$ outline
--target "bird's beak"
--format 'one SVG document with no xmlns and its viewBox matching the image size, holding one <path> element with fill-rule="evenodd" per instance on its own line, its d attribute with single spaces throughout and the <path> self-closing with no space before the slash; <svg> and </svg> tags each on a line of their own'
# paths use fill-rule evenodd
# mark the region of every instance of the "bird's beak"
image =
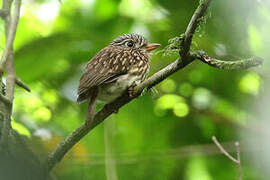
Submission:
<svg viewBox="0 0 270 180">
<path fill-rule="evenodd" d="M 148 44 L 146 45 L 146 49 L 149 53 L 150 52 L 155 49 L 161 46 L 161 45 L 157 43 L 151 43 L 153 44 Z"/>
</svg>

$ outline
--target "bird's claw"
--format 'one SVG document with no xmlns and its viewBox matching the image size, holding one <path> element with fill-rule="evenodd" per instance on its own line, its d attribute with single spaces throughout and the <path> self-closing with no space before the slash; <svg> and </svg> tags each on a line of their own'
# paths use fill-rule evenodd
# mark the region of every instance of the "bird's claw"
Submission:
<svg viewBox="0 0 270 180">
<path fill-rule="evenodd" d="M 136 97 L 135 96 L 134 90 L 135 86 L 130 86 L 128 89 L 128 94 L 130 98 Z"/>
</svg>

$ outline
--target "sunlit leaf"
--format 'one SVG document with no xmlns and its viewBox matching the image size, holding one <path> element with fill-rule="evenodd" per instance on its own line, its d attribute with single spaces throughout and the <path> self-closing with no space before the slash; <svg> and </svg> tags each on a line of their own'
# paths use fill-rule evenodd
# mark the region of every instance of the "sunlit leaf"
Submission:
<svg viewBox="0 0 270 180">
<path fill-rule="evenodd" d="M 209 107 L 209 106 L 211 102 L 211 92 L 208 90 L 204 88 L 196 88 L 198 89 L 194 90 L 194 95 L 193 93 L 192 101 L 195 107 L 200 108 L 198 109 L 203 109 Z"/>
<path fill-rule="evenodd" d="M 253 72 L 249 72 L 251 73 L 248 73 L 242 77 L 239 83 L 239 88 L 242 92 L 253 95 L 257 95 L 259 91 L 260 85 L 260 79 L 259 75 Z"/>
<path fill-rule="evenodd" d="M 186 179 L 189 180 L 212 180 L 216 178 L 212 178 L 207 168 L 204 158 L 200 157 L 194 157 L 189 160 L 186 172 Z"/>
<path fill-rule="evenodd" d="M 41 107 L 39 108 L 33 112 L 33 116 L 37 121 L 44 122 L 49 121 L 51 117 L 51 112 L 48 108 L 44 107 Z"/>
<path fill-rule="evenodd" d="M 173 111 L 176 116 L 180 117 L 184 117 L 188 115 L 189 111 L 189 106 L 185 103 L 178 103 L 173 107 Z"/>
<path fill-rule="evenodd" d="M 252 52 L 258 53 L 262 51 L 263 47 L 263 45 L 262 38 L 258 29 L 253 25 L 249 25 L 248 30 L 249 37 L 249 41 L 251 48 L 254 51 Z"/>
<path fill-rule="evenodd" d="M 161 87 L 162 91 L 167 92 L 165 93 L 170 93 L 174 92 L 176 88 L 176 84 L 174 80 L 170 79 L 168 79 L 164 80 L 161 84 Z"/>
<path fill-rule="evenodd" d="M 28 137 L 31 137 L 31 134 L 29 130 L 22 124 L 13 120 L 12 119 L 11 124 L 12 128 L 19 133 Z"/>
<path fill-rule="evenodd" d="M 193 92 L 193 88 L 192 85 L 186 82 L 186 83 L 181 84 L 179 88 L 179 93 L 184 96 L 187 97 L 191 96 Z"/>
</svg>

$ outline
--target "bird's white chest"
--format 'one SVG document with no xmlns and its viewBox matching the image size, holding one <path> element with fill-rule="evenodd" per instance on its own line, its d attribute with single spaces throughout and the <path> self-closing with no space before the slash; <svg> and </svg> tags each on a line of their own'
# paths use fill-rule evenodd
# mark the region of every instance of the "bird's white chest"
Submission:
<svg viewBox="0 0 270 180">
<path fill-rule="evenodd" d="M 101 87 L 99 89 L 98 100 L 108 103 L 109 102 L 111 102 L 123 94 L 124 91 L 128 89 L 127 88 L 131 86 L 140 84 L 141 82 L 141 77 L 137 75 L 131 74 L 125 74 L 127 75 L 123 75 L 118 78 L 117 81 Z"/>
</svg>

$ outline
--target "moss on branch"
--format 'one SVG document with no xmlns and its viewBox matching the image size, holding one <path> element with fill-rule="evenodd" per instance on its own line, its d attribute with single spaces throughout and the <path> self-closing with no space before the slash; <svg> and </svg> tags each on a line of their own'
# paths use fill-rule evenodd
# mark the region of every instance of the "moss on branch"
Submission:
<svg viewBox="0 0 270 180">
<path fill-rule="evenodd" d="M 253 57 L 246 59 L 237 60 L 231 61 L 220 60 L 209 56 L 208 54 L 203 51 L 200 51 L 195 54 L 196 58 L 209 65 L 216 68 L 230 70 L 242 70 L 257 66 L 262 64 L 263 63 L 263 59 L 259 57 Z"/>
</svg>

